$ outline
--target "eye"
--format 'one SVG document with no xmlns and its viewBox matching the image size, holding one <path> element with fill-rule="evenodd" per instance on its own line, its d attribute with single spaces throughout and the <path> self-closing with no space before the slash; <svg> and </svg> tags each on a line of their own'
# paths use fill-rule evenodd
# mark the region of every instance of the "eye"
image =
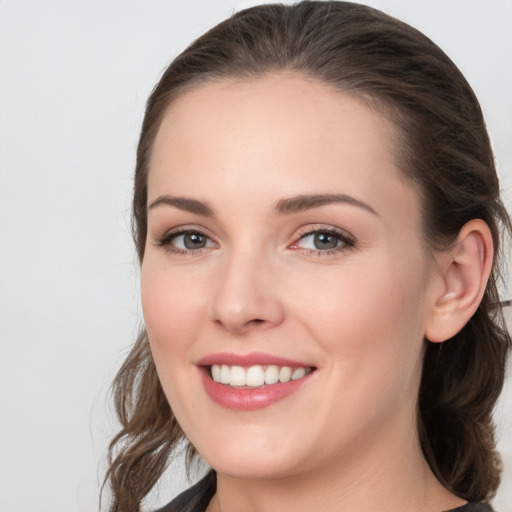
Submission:
<svg viewBox="0 0 512 512">
<path fill-rule="evenodd" d="M 167 233 L 159 240 L 156 245 L 166 247 L 170 252 L 185 253 L 198 252 L 203 249 L 217 246 L 207 235 L 199 231 L 193 230 L 182 230 Z"/>
<path fill-rule="evenodd" d="M 345 250 L 354 247 L 356 241 L 350 236 L 343 232 L 332 229 L 321 229 L 311 230 L 310 230 L 300 235 L 300 239 L 291 246 L 292 249 L 302 249 L 312 253 L 327 254 Z"/>
<path fill-rule="evenodd" d="M 301 237 L 301 247 L 306 249 L 327 250 L 331 250 L 336 248 L 340 245 L 341 241 L 339 237 L 330 233 L 324 232 L 317 232 Z"/>
<path fill-rule="evenodd" d="M 172 244 L 177 248 L 185 250 L 194 250 L 201 249 L 207 246 L 209 240 L 206 236 L 201 233 L 195 232 L 190 232 L 179 235 L 176 235 L 172 240 Z"/>
</svg>

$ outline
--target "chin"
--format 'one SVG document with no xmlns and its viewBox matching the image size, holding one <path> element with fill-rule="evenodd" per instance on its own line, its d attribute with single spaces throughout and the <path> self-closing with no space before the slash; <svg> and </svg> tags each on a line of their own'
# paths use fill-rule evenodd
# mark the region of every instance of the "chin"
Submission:
<svg viewBox="0 0 512 512">
<path fill-rule="evenodd" d="M 243 438 L 240 442 L 227 441 L 215 443 L 202 450 L 198 446 L 198 451 L 207 464 L 218 472 L 235 478 L 250 479 L 271 479 L 285 477 L 300 472 L 304 466 L 299 462 L 300 456 L 296 449 L 290 450 L 291 446 L 287 446 L 282 442 L 264 442 L 260 436 L 259 441 L 252 443 Z M 281 449 L 276 449 L 279 444 Z"/>
<path fill-rule="evenodd" d="M 276 460 L 273 456 L 268 458 L 254 456 L 249 460 L 246 458 L 221 456 L 206 462 L 216 471 L 221 474 L 235 478 L 257 480 L 266 480 L 282 478 L 297 473 L 297 469 L 292 467 L 283 461 Z"/>
</svg>

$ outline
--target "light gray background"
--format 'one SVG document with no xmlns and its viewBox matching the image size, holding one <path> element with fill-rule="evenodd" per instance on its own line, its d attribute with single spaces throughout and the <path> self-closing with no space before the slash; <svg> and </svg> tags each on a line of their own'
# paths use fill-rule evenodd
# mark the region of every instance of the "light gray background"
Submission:
<svg viewBox="0 0 512 512">
<path fill-rule="evenodd" d="M 129 208 L 136 143 L 146 97 L 167 63 L 190 41 L 234 10 L 258 3 L 232 0 L 0 0 L 0 497 L 0 512 L 65 512 L 97 510 L 99 481 L 103 478 L 106 445 L 115 430 L 115 422 L 106 402 L 107 388 L 135 336 L 141 315 L 138 297 L 138 272 L 129 232 Z M 508 205 L 512 205 L 512 0 L 369 0 L 365 1 L 414 25 L 435 40 L 457 63 L 479 95 L 488 121 Z M 512 512 L 512 386 L 510 378 L 497 415 L 505 466 L 504 481 L 495 503 L 500 512 Z M 172 467 L 166 477 L 178 474 L 175 483 L 153 494 L 151 503 L 164 501 L 186 483 L 181 470 Z"/>
</svg>

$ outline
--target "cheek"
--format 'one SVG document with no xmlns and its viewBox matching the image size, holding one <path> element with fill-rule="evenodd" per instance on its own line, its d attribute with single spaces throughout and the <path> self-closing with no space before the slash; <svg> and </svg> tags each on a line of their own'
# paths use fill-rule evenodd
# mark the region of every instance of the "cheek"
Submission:
<svg viewBox="0 0 512 512">
<path fill-rule="evenodd" d="M 394 265 L 391 258 L 377 257 L 362 264 L 354 259 L 354 264 L 331 273 L 323 279 L 304 277 L 294 295 L 301 299 L 296 308 L 298 320 L 304 322 L 323 349 L 336 357 L 347 371 L 352 373 L 363 360 L 373 372 L 373 365 L 378 366 L 409 363 L 414 367 L 423 347 L 423 314 L 424 278 L 417 270 L 422 268 L 419 260 Z M 415 278 L 409 275 L 409 269 L 416 264 Z"/>
<path fill-rule="evenodd" d="M 190 286 L 189 280 L 178 276 L 170 269 L 147 258 L 143 263 L 141 275 L 141 295 L 144 318 L 153 357 L 162 387 L 175 416 L 181 419 L 180 424 L 188 431 L 190 427 L 187 421 L 188 416 L 186 411 L 199 407 L 195 402 L 195 395 L 190 380 L 190 370 L 193 365 L 191 348 L 197 338 L 201 323 L 199 319 L 204 314 L 205 305 L 196 286 Z M 186 273 L 181 272 L 181 277 Z"/>
<path fill-rule="evenodd" d="M 310 296 L 303 302 L 302 319 L 309 318 L 307 327 L 325 354 L 326 369 L 333 385 L 326 388 L 326 402 L 331 404 L 325 414 L 326 418 L 336 417 L 342 424 L 349 410 L 357 420 L 354 424 L 363 425 L 367 420 L 374 424 L 373 419 L 378 418 L 382 421 L 407 403 L 406 411 L 413 411 L 420 379 L 423 353 L 423 324 L 421 280 L 402 280 L 399 272 L 394 272 L 391 267 L 386 265 L 387 273 L 381 272 L 376 265 L 364 272 L 349 271 L 337 280 L 333 277 L 321 293 L 321 299 L 315 300 Z"/>
<path fill-rule="evenodd" d="M 206 313 L 206 305 L 203 291 L 192 280 L 180 278 L 170 271 L 164 271 L 150 260 L 143 263 L 141 275 L 141 294 L 143 313 L 146 327 L 154 355 L 156 360 L 167 355 L 176 354 L 193 341 L 195 332 L 200 326 L 199 318 Z"/>
</svg>

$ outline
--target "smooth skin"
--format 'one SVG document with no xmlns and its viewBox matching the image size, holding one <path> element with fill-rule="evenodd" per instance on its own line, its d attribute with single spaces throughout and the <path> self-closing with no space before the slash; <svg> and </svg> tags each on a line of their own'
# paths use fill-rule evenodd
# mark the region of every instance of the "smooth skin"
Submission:
<svg viewBox="0 0 512 512">
<path fill-rule="evenodd" d="M 422 454 L 417 435 L 416 408 L 425 338 L 441 343 L 462 328 L 477 308 L 491 268 L 492 242 L 487 226 L 478 219 L 467 224 L 451 248 L 436 255 L 427 250 L 421 234 L 420 198 L 399 172 L 393 126 L 368 106 L 321 83 L 297 75 L 280 73 L 254 80 L 209 82 L 181 95 L 169 108 L 156 138 L 148 180 L 148 234 L 142 270 L 142 298 L 145 321 L 158 374 L 173 411 L 188 439 L 218 474 L 218 488 L 208 510 L 227 512 L 347 511 L 440 512 L 465 503 L 443 488 L 432 474 Z M 234 411 L 214 403 L 204 391 L 197 362 L 208 355 L 225 352 L 239 354 L 262 352 L 303 362 L 316 370 L 296 393 L 268 407 L 253 411 Z"/>
</svg>

